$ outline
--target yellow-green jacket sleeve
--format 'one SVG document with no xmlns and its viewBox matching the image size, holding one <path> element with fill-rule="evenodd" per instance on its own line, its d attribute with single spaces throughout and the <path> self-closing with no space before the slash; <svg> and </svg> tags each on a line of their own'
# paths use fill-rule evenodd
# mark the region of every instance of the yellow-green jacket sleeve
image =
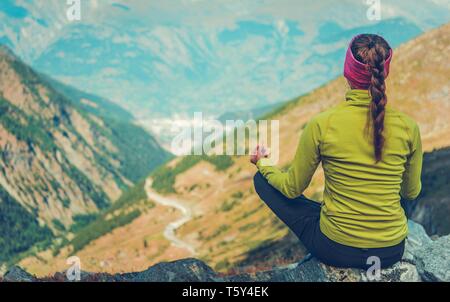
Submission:
<svg viewBox="0 0 450 302">
<path fill-rule="evenodd" d="M 315 171 L 320 161 L 320 152 L 319 147 L 322 134 L 321 126 L 317 120 L 318 119 L 312 119 L 306 126 L 300 138 L 295 157 L 290 167 L 287 172 L 283 172 L 278 168 L 271 165 L 270 160 L 266 159 L 260 159 L 257 164 L 258 169 L 271 185 L 287 197 L 292 199 L 301 195 L 308 186 Z"/>
<path fill-rule="evenodd" d="M 413 128 L 411 140 L 411 149 L 412 151 L 409 157 L 405 167 L 405 171 L 403 177 L 400 194 L 404 198 L 408 200 L 414 200 L 419 194 L 421 190 L 421 175 L 423 155 L 422 149 L 420 132 L 419 128 L 416 123 Z"/>
</svg>

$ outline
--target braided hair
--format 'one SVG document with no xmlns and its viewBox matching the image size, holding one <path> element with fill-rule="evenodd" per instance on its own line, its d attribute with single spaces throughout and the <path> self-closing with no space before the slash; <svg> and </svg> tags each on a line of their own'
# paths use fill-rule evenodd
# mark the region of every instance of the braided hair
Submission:
<svg viewBox="0 0 450 302">
<path fill-rule="evenodd" d="M 390 53 L 390 46 L 382 37 L 372 34 L 364 34 L 355 39 L 351 47 L 351 50 L 355 58 L 362 63 L 367 64 L 371 74 L 371 82 L 368 88 L 372 101 L 370 105 L 370 114 L 372 118 L 373 130 L 373 139 L 375 159 L 377 163 L 382 160 L 382 153 L 385 141 L 384 134 L 383 136 L 384 129 L 385 107 L 387 103 L 386 87 L 385 82 L 385 62 L 388 58 Z"/>
</svg>

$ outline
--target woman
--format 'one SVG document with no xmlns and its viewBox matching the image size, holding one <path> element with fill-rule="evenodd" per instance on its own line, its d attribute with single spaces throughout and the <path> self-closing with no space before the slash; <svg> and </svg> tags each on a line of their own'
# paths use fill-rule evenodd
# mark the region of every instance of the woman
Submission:
<svg viewBox="0 0 450 302">
<path fill-rule="evenodd" d="M 260 197 L 285 224 L 295 233 L 311 254 L 326 264 L 339 267 L 368 268 L 368 257 L 375 256 L 380 259 L 381 267 L 388 267 L 400 260 L 404 251 L 405 238 L 408 232 L 406 214 L 400 203 L 401 197 L 407 200 L 415 200 L 421 189 L 422 150 L 419 128 L 411 118 L 387 106 L 385 79 L 388 75 L 393 52 L 387 42 L 380 35 L 364 34 L 354 37 L 346 53 L 344 75 L 351 88 L 341 104 L 312 118 L 303 131 L 294 160 L 286 173 L 271 165 L 266 155 L 258 148 L 250 159 L 259 169 L 254 179 L 255 188 Z M 302 195 L 321 161 L 325 176 L 325 186 L 322 204 L 309 200 Z"/>
</svg>

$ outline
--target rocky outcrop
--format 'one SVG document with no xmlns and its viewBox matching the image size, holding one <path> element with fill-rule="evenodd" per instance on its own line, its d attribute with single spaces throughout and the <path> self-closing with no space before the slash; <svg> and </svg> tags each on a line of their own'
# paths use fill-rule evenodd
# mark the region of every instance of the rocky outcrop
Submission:
<svg viewBox="0 0 450 302">
<path fill-rule="evenodd" d="M 426 243 L 422 248 L 418 249 L 415 257 L 416 261 L 416 266 L 420 275 L 424 281 L 450 281 L 450 235 L 438 238 L 436 241 Z"/>
<path fill-rule="evenodd" d="M 303 261 L 283 267 L 279 267 L 274 269 L 250 274 L 230 275 L 218 274 L 202 261 L 195 259 L 185 259 L 172 262 L 165 262 L 157 264 L 142 272 L 111 275 L 105 274 L 94 274 L 82 272 L 81 281 L 120 282 L 213 282 L 217 281 L 234 282 L 249 282 L 253 281 L 268 282 L 363 282 L 370 281 L 393 282 L 444 281 L 450 281 L 450 235 L 438 239 L 434 241 L 429 238 L 421 225 L 410 221 L 409 226 L 410 231 L 407 241 L 403 260 L 390 268 L 381 270 L 379 278 L 374 279 L 366 275 L 366 271 L 355 269 L 342 269 L 330 267 L 323 264 L 311 257 L 306 257 Z M 37 279 L 18 267 L 14 267 L 4 275 L 4 281 L 66 281 L 65 273 L 58 273 L 54 277 L 45 279 Z"/>
<path fill-rule="evenodd" d="M 411 218 L 423 225 L 429 235 L 433 235 L 442 236 L 450 233 L 450 221 L 447 216 L 450 212 L 450 175 L 448 172 L 450 168 L 450 146 L 424 154 L 422 176 L 422 191 L 417 201 L 413 202 Z"/>
<path fill-rule="evenodd" d="M 10 282 L 29 282 L 37 280 L 30 274 L 25 271 L 19 267 L 15 266 L 8 271 L 3 278 L 3 281 Z"/>
</svg>

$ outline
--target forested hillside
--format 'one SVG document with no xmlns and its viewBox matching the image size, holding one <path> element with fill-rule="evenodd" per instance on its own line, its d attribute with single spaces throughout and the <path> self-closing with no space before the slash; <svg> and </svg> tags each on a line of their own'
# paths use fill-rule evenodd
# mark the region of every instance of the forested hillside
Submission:
<svg viewBox="0 0 450 302">
<path fill-rule="evenodd" d="M 129 113 L 103 99 L 76 90 L 56 82 L 36 72 L 22 62 L 8 48 L 1 46 L 0 51 L 0 213 L 2 228 L 0 262 L 8 260 L 38 242 L 68 231 L 76 218 L 96 213 L 100 210 L 107 207 L 120 197 L 122 193 L 157 166 L 169 158 L 169 154 L 160 147 L 154 138 L 141 128 L 133 124 Z"/>
</svg>

